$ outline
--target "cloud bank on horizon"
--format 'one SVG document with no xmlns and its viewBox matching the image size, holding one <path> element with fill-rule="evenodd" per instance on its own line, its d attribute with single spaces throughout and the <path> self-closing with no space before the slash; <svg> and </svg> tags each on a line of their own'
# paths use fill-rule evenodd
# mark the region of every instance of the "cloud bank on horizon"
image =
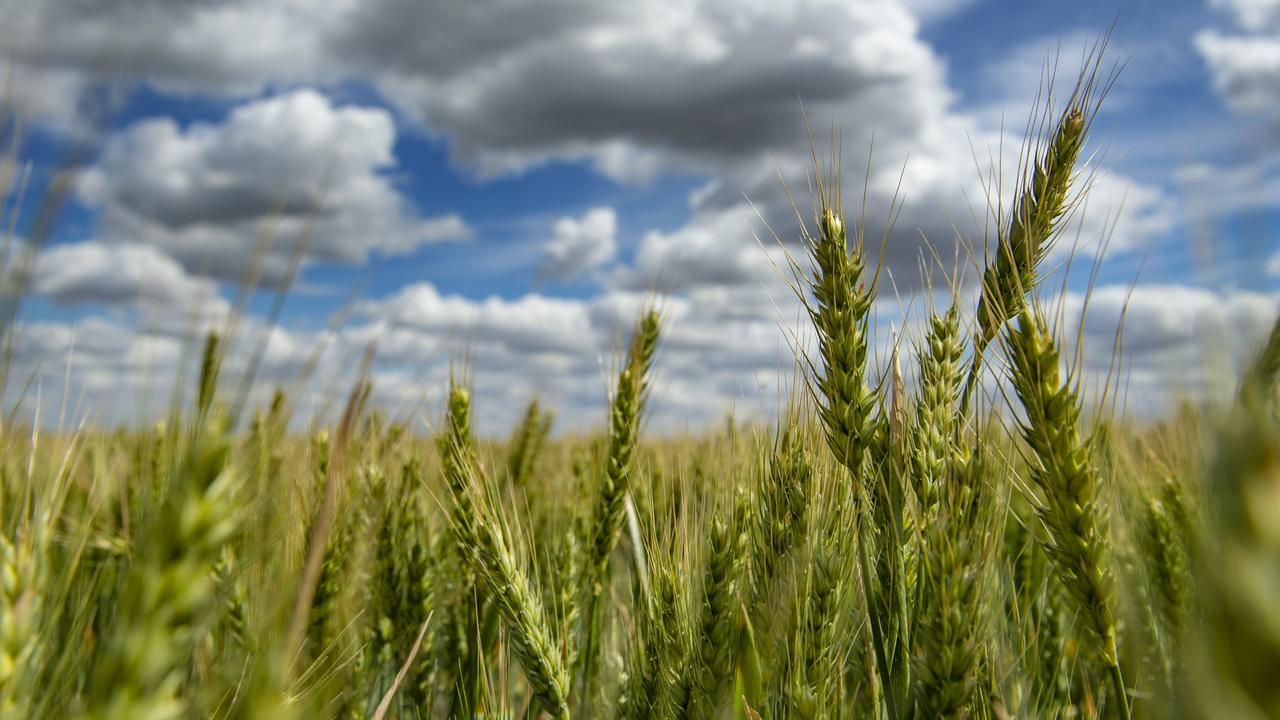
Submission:
<svg viewBox="0 0 1280 720">
<path fill-rule="evenodd" d="M 973 276 L 971 250 L 982 245 L 991 197 L 1012 188 L 1023 125 L 1051 68 L 1060 93 L 1115 12 L 1099 2 L 1096 26 L 1081 26 L 1079 17 L 1001 0 L 711 1 L 472 0 L 466 3 L 401 1 L 211 0 L 93 2 L 0 0 L 0 47 L 30 139 L 5 170 L 37 187 L 51 182 L 63 147 L 89 147 L 60 224 L 34 257 L 13 378 L 35 377 L 48 408 L 60 405 L 68 362 L 76 382 L 67 399 L 100 423 L 161 415 L 193 332 L 226 322 L 249 284 L 232 377 L 255 347 L 265 349 L 255 384 L 264 393 L 309 374 L 303 410 L 324 411 L 368 344 L 376 341 L 375 399 L 390 411 L 428 419 L 453 365 L 464 359 L 475 382 L 480 428 L 502 433 L 535 392 L 557 408 L 565 427 L 586 427 L 601 420 L 610 354 L 640 305 L 657 294 L 668 320 L 651 423 L 668 431 L 702 426 L 725 415 L 771 414 L 793 376 L 793 345 L 806 346 L 799 307 L 778 271 L 798 235 L 793 197 L 806 215 L 811 136 L 838 124 L 849 196 L 865 194 L 869 235 L 876 237 L 896 198 L 902 210 L 887 239 L 877 355 L 888 354 L 890 324 L 910 332 L 939 298 L 927 289 L 956 267 Z M 1054 286 L 1067 327 L 1079 326 L 1083 372 L 1096 388 L 1111 376 L 1115 328 L 1126 317 L 1120 376 L 1129 409 L 1148 414 L 1168 409 L 1168 398 L 1214 391 L 1205 368 L 1236 361 L 1269 326 L 1280 303 L 1280 155 L 1280 0 L 1141 2 L 1116 20 L 1110 58 L 1128 62 L 1100 116 L 1087 172 L 1092 190 L 1067 227 Z M 280 324 L 270 324 L 272 293 L 293 282 Z M 33 215 L 16 182 L 6 205 Z M 1085 313 L 1090 263 L 1099 279 Z"/>
</svg>

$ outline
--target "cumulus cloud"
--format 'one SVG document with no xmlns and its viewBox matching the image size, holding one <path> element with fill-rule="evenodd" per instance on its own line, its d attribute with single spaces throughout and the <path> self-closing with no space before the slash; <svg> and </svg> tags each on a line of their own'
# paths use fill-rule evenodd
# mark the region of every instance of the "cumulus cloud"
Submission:
<svg viewBox="0 0 1280 720">
<path fill-rule="evenodd" d="M 1280 26 L 1280 0 L 1209 0 L 1209 6 L 1226 10 L 1233 14 L 1239 24 L 1245 29 L 1251 31 L 1259 31 Z"/>
<path fill-rule="evenodd" d="M 475 300 L 444 294 L 425 282 L 362 304 L 353 320 L 331 336 L 277 327 L 270 332 L 257 401 L 275 385 L 297 389 L 301 413 L 330 411 L 352 381 L 357 358 L 371 342 L 378 349 L 373 369 L 376 399 L 390 411 L 421 421 L 432 421 L 449 378 L 464 362 L 475 391 L 478 428 L 487 435 L 502 435 L 517 421 L 524 402 L 535 393 L 557 408 L 561 429 L 597 428 L 603 419 L 612 360 L 636 312 L 649 298 L 648 293 L 610 292 L 591 299 L 555 299 L 532 294 L 514 299 Z M 1139 417 L 1155 417 L 1179 398 L 1198 400 L 1228 397 L 1240 369 L 1274 320 L 1280 295 L 1177 285 L 1102 286 L 1092 294 L 1082 326 L 1085 297 L 1072 293 L 1052 302 L 1061 302 L 1065 344 L 1082 342 L 1080 371 L 1087 387 L 1097 390 L 1105 380 L 1118 384 L 1127 411 Z M 708 427 L 732 410 L 740 417 L 771 417 L 793 389 L 794 348 L 814 349 L 796 305 L 756 290 L 718 286 L 659 301 L 667 323 L 658 360 L 649 421 L 652 432 L 663 433 Z M 178 372 L 186 336 L 135 328 L 115 319 L 91 317 L 78 323 L 38 322 L 24 326 L 15 361 L 16 373 L 35 372 L 54 398 L 70 351 L 76 395 L 84 392 L 97 419 L 132 420 L 140 397 L 154 398 L 147 417 L 162 415 Z M 909 348 L 920 338 L 927 304 L 915 303 L 905 308 L 889 302 L 878 304 L 872 352 L 873 379 L 885 371 L 891 341 L 890 324 L 905 334 L 906 372 L 911 376 Z M 236 344 L 226 370 L 232 388 L 255 342 Z M 1121 374 L 1109 377 L 1115 335 L 1123 314 L 1125 318 Z M 299 385 L 297 379 L 316 352 L 321 361 L 310 382 Z M 253 337 L 264 328 L 249 318 L 244 336 Z"/>
<path fill-rule="evenodd" d="M 203 334 L 211 329 L 226 330 L 226 317 L 207 315 L 173 320 L 173 326 L 157 325 L 120 317 L 90 315 L 73 322 L 50 320 L 19 324 L 12 368 L 41 387 L 42 417 L 51 423 L 65 400 L 70 411 L 69 423 L 78 423 L 82 418 L 105 425 L 153 421 L 167 415 L 175 389 L 187 389 L 183 395 L 190 400 L 189 388 L 178 388 L 178 382 L 192 383 Z M 340 395 L 331 379 L 350 380 L 351 367 L 358 364 L 319 334 L 265 327 L 255 318 L 241 318 L 239 340 L 231 345 L 222 369 L 224 400 L 230 401 L 246 371 L 250 354 L 257 352 L 260 339 L 265 338 L 251 402 L 266 403 L 276 386 L 297 389 L 294 400 L 303 414 L 325 403 L 330 395 Z M 309 379 L 304 374 L 314 353 L 323 361 Z M 6 389 L 6 401 L 15 401 L 23 388 L 11 386 Z M 34 398 L 28 397 L 24 410 L 34 412 Z"/>
<path fill-rule="evenodd" d="M 1196 37 L 1196 45 L 1209 66 L 1216 89 L 1234 109 L 1247 113 L 1256 113 L 1274 121 L 1278 119 L 1275 112 L 1280 96 L 1280 38 L 1257 36 L 1226 36 L 1213 31 L 1205 31 Z"/>
<path fill-rule="evenodd" d="M 556 407 L 565 427 L 582 429 L 596 425 L 602 419 L 612 364 L 639 309 L 654 300 L 649 292 L 610 291 L 591 299 L 560 299 L 531 294 L 509 300 L 498 298 L 475 300 L 441 293 L 428 283 L 417 283 L 387 297 L 360 304 L 356 323 L 341 333 L 350 345 L 377 339 L 379 378 L 402 383 L 415 375 L 421 387 L 444 387 L 450 366 L 464 356 L 476 389 L 478 410 L 486 432 L 502 432 L 514 422 L 523 402 L 535 393 Z M 655 384 L 652 421 L 658 431 L 706 426 L 736 405 L 743 415 L 768 415 L 786 395 L 778 390 L 791 376 L 793 322 L 799 314 L 783 297 L 787 317 L 761 289 L 699 288 L 684 296 L 657 300 L 666 322 Z"/>
<path fill-rule="evenodd" d="M 473 301 L 457 295 L 442 296 L 429 282 L 408 285 L 386 299 L 364 301 L 357 308 L 371 318 L 389 319 L 393 327 L 409 328 L 443 338 L 453 337 L 461 343 L 499 343 L 504 351 L 521 353 L 570 352 L 589 347 L 589 339 L 583 332 L 589 329 L 584 307 L 579 301 L 546 297 L 536 294 L 527 294 L 514 301 L 493 297 L 480 301 Z M 482 361 L 480 346 L 475 348 L 477 361 Z"/>
<path fill-rule="evenodd" d="M 19 0 L 3 0 L 0 9 L 6 28 L 0 48 L 8 59 L 33 70 L 52 68 L 75 72 L 91 80 L 124 77 L 142 79 L 156 87 L 173 92 L 248 96 L 270 83 L 316 80 L 331 67 L 319 39 L 341 3 L 318 4 L 302 0 L 175 0 L 171 2 L 137 0 L 103 3 L 86 0 L 52 0 L 30 3 Z"/>
<path fill-rule="evenodd" d="M 692 222 L 684 232 L 732 258 L 755 241 L 741 223 L 728 234 L 711 235 L 728 216 L 761 215 L 785 233 L 795 221 L 781 179 L 803 195 L 810 155 L 801 100 L 811 118 L 840 123 L 847 167 L 859 172 L 875 134 L 877 148 L 871 173 L 869 214 L 882 220 L 902 176 L 910 206 L 890 248 L 890 261 L 916 264 L 922 230 L 937 244 L 951 241 L 951 223 L 945 211 L 965 215 L 965 191 L 981 187 L 968 141 L 995 146 L 995 134 L 952 111 L 944 64 L 920 37 L 918 20 L 898 0 L 695 3 L 655 0 L 583 10 L 578 2 L 556 3 L 545 19 L 555 29 L 518 36 L 486 29 L 507 26 L 502 19 L 510 3 L 499 0 L 469 4 L 457 26 L 460 36 L 481 35 L 485 63 L 462 51 L 447 58 L 422 46 L 410 21 L 393 27 L 389 21 L 405 3 L 388 0 L 364 4 L 353 14 L 337 44 L 375 64 L 374 76 L 389 98 L 434 131 L 448 136 L 457 162 L 483 176 L 519 172 L 552 160 L 582 160 L 622 182 L 643 182 L 663 173 L 694 173 L 712 180 L 697 196 Z M 647 241 L 646 262 L 673 268 L 680 260 L 654 258 L 661 237 Z M 723 284 L 734 270 L 710 269 L 712 284 Z M 694 283 L 693 270 L 680 270 Z"/>
<path fill-rule="evenodd" d="M 1106 252 L 1130 252 L 1149 248 L 1149 243 L 1186 220 L 1178 203 L 1168 191 L 1104 169 L 1090 168 L 1080 174 L 1089 184 L 1074 218 L 1075 222 L 1067 231 L 1062 241 L 1055 249 L 1061 252 L 1072 250 L 1078 255 L 1093 257 Z"/>
<path fill-rule="evenodd" d="M 552 229 L 552 238 L 545 244 L 541 271 L 544 275 L 560 281 L 571 281 L 589 270 L 597 268 L 613 260 L 617 250 L 616 234 L 618 225 L 616 212 L 610 207 L 599 207 L 589 210 L 579 218 L 567 217 L 557 220 Z"/>
<path fill-rule="evenodd" d="M 395 128 L 389 112 L 375 108 L 336 106 L 316 91 L 302 90 L 238 106 L 222 124 L 198 123 L 184 129 L 167 117 L 140 121 L 108 140 L 96 165 L 84 172 L 78 189 L 88 206 L 102 211 L 103 238 L 115 242 L 151 244 L 165 251 L 189 270 L 232 281 L 242 280 L 255 261 L 264 231 L 274 232 L 275 242 L 262 260 L 264 282 L 276 282 L 286 274 L 296 243 L 306 242 L 305 259 L 358 264 L 374 253 L 390 255 L 410 252 L 425 243 L 466 238 L 471 231 L 459 216 L 421 219 L 384 173 L 394 167 Z"/>
<path fill-rule="evenodd" d="M 1194 198 L 1195 210 L 1211 217 L 1275 206 L 1280 200 L 1280 159 L 1264 155 L 1257 158 L 1233 164 L 1196 163 L 1179 168 L 1175 178 L 1185 187 L 1189 197 Z"/>
<path fill-rule="evenodd" d="M 796 98 L 822 106 L 860 96 L 871 100 L 880 81 L 901 89 L 933 61 L 926 48 L 914 40 L 915 20 L 895 2 L 838 3 L 824 2 L 701 4 L 648 0 L 611 9 L 583 12 L 572 2 L 550 38 L 532 33 L 491 48 L 485 61 L 444 65 L 411 49 L 386 77 L 390 95 L 436 130 L 449 134 L 463 159 L 489 171 L 516 170 L 545 160 L 550 155 L 577 155 L 598 161 L 616 143 L 665 156 L 670 163 L 706 164 L 778 143 L 793 144 L 801 127 Z M 478 26 L 501 25 L 508 1 L 475 3 L 466 13 Z M 381 42 L 389 50 L 420 46 L 415 23 L 400 25 L 401 42 Z M 397 3 L 364 3 L 360 13 L 384 17 L 394 14 Z"/>
<path fill-rule="evenodd" d="M 456 163 L 482 177 L 518 173 L 552 161 L 584 161 L 606 176 L 625 183 L 643 183 L 673 172 L 708 178 L 707 186 L 695 198 L 688 227 L 650 235 L 643 243 L 644 267 L 617 275 L 627 288 L 652 283 L 656 267 L 686 288 L 702 282 L 693 266 L 677 269 L 688 252 L 675 239 L 694 236 L 708 258 L 718 254 L 730 258 L 728 269 L 701 264 L 710 285 L 755 282 L 759 277 L 754 260 L 733 267 L 739 256 L 756 248 L 750 227 L 729 217 L 761 218 L 794 241 L 794 218 L 783 180 L 803 198 L 810 158 L 802 101 L 810 118 L 840 124 L 847 170 L 859 176 L 875 135 L 868 213 L 873 223 L 886 218 L 901 177 L 907 207 L 889 245 L 888 262 L 908 284 L 923 249 L 922 233 L 938 246 L 952 243 L 952 217 L 968 217 L 968 198 L 981 198 L 981 174 L 974 166 L 971 139 L 982 154 L 999 144 L 995 129 L 955 111 L 943 62 L 919 36 L 919 16 L 940 17 L 943 3 L 892 0 L 699 3 L 658 0 L 613 5 L 562 0 L 538 6 L 535 32 L 513 32 L 523 4 L 504 0 L 481 0 L 425 18 L 426 9 L 402 0 L 380 0 L 351 7 L 329 37 L 330 46 L 366 72 L 392 102 L 432 132 L 447 137 Z M 674 255 L 658 258 L 664 246 Z"/>
<path fill-rule="evenodd" d="M 151 246 L 132 244 L 109 245 L 89 242 L 55 246 L 40 253 L 32 273 L 31 284 L 33 292 L 64 303 L 90 303 L 121 304 L 137 302 L 184 303 L 200 296 L 216 296 L 216 285 L 189 276 L 178 263 Z"/>
<path fill-rule="evenodd" d="M 1216 30 L 1203 30 L 1194 37 L 1195 45 L 1208 67 L 1216 90 L 1231 108 L 1241 113 L 1258 116 L 1280 131 L 1280 3 L 1275 0 L 1211 0 L 1211 5 L 1229 10 L 1244 32 L 1227 33 Z"/>
<path fill-rule="evenodd" d="M 1217 291 L 1201 287 L 1149 283 L 1131 288 L 1120 286 L 1100 287 L 1087 299 L 1087 311 L 1082 334 L 1084 371 L 1099 383 L 1110 369 L 1117 328 L 1123 319 L 1121 389 L 1130 411 L 1149 418 L 1169 410 L 1172 403 L 1182 399 L 1197 401 L 1222 398 L 1233 389 L 1243 367 L 1275 321 L 1280 295 L 1246 291 Z M 1076 327 L 1086 304 L 1086 297 L 1074 293 L 1065 299 L 1067 329 Z"/>
<path fill-rule="evenodd" d="M 447 381 L 451 348 L 465 347 L 487 432 L 502 432 L 515 421 L 523 399 L 537 393 L 557 406 L 568 427 L 589 427 L 601 421 L 610 355 L 648 294 L 616 291 L 588 300 L 558 300 L 536 296 L 478 301 L 442 295 L 423 283 L 362 307 L 367 319 L 382 318 L 382 325 L 363 325 L 355 334 L 381 333 L 380 354 L 385 379 L 404 382 L 404 368 L 416 368 L 422 383 Z M 1156 417 L 1178 399 L 1220 399 L 1231 390 L 1241 366 L 1274 321 L 1280 295 L 1179 285 L 1114 286 L 1100 287 L 1087 300 L 1075 292 L 1049 302 L 1062 304 L 1063 344 L 1082 343 L 1080 370 L 1089 388 L 1097 392 L 1105 381 L 1117 386 L 1129 412 L 1139 417 Z M 666 324 L 652 407 L 655 432 L 704 427 L 732 409 L 742 416 L 770 416 L 790 390 L 796 348 L 813 351 L 804 320 L 794 300 L 752 288 L 704 287 L 661 301 Z M 891 324 L 905 337 L 904 364 L 911 375 L 910 347 L 920 338 L 928 303 L 916 302 L 905 308 L 887 299 L 878 304 L 872 351 L 873 378 L 885 370 L 891 343 Z M 1109 377 L 1116 333 L 1124 319 L 1121 374 Z M 545 337 L 530 336 L 528 327 L 546 327 Z"/>
<path fill-rule="evenodd" d="M 768 234 L 757 244 L 752 228 L 760 223 L 758 216 L 746 203 L 727 208 L 711 210 L 698 214 L 693 221 L 671 232 L 650 231 L 642 239 L 631 266 L 618 269 L 612 280 L 617 287 L 632 290 L 660 290 L 666 292 L 682 292 L 696 287 L 749 286 L 771 281 L 776 275 L 772 261 L 785 270 L 785 255 Z"/>
<path fill-rule="evenodd" d="M 729 215 L 759 214 L 786 238 L 794 239 L 794 220 L 782 180 L 804 198 L 809 150 L 801 100 L 818 127 L 832 120 L 841 126 L 846 170 L 860 176 L 874 135 L 876 148 L 870 170 L 868 216 L 872 225 L 885 218 L 901 179 L 905 206 L 885 258 L 903 285 L 911 285 L 926 243 L 953 248 L 953 223 L 986 209 L 982 173 L 973 162 L 1001 147 L 998 123 L 957 110 L 943 61 L 920 36 L 920 26 L 963 5 L 929 0 L 792 0 L 785 2 L 686 3 L 680 0 L 644 0 L 624 4 L 561 0 L 537 4 L 500 0 L 425 5 L 405 0 L 313 4 L 300 0 L 192 0 L 171 4 L 126 0 L 112 9 L 80 13 L 77 0 L 53 0 L 27 12 L 31 38 L 61 31 L 44 54 L 46 67 L 89 67 L 83 48 L 99 46 L 121 66 L 170 91 L 234 94 L 256 91 L 280 82 L 334 81 L 353 76 L 374 84 L 389 101 L 432 134 L 445 138 L 457 164 L 482 177 L 518 173 L 551 161 L 581 161 L 622 182 L 646 182 L 669 173 L 690 173 L 710 180 L 697 198 L 688 228 L 667 234 L 701 235 L 731 258 L 755 240 L 741 231 L 711 239 L 706 233 Z M 167 231 L 175 255 L 191 268 L 198 249 L 215 243 L 207 225 Z M 339 248 L 319 238 L 320 256 L 362 257 L 358 243 Z M 243 207 L 236 182 L 207 200 Z M 169 28 L 172 32 L 111 33 L 112 22 L 128 28 Z M 370 237 L 405 238 L 404 228 L 375 228 Z M 1135 217 L 1144 209 L 1134 200 L 1157 192 L 1145 187 L 1127 207 Z M 156 210 L 179 215 L 196 210 L 159 203 Z M 233 263 L 205 257 L 225 277 Z M 36 48 L 22 46 L 18 57 L 36 63 Z M 724 284 L 726 271 L 715 270 L 708 283 Z M 299 199 L 312 199 L 308 187 L 292 187 Z M 245 31 L 250 27 L 289 28 L 282 32 Z M 147 229 L 134 224 L 121 231 L 133 236 Z M 1016 167 L 1012 158 L 1000 158 L 994 165 Z M 661 239 L 653 237 L 649 264 Z M 189 142 L 192 133 L 170 130 Z M 655 264 L 674 266 L 676 257 Z"/>
</svg>

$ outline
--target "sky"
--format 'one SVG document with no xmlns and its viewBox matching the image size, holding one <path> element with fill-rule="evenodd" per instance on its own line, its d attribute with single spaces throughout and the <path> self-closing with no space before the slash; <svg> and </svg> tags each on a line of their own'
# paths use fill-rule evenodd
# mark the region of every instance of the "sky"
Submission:
<svg viewBox="0 0 1280 720">
<path fill-rule="evenodd" d="M 555 409 L 562 431 L 601 424 L 613 358 L 639 308 L 656 301 L 667 320 L 648 422 L 656 431 L 696 431 L 726 417 L 769 417 L 789 394 L 796 354 L 813 346 L 785 270 L 810 214 L 811 136 L 821 158 L 838 137 L 848 216 L 865 223 L 871 253 L 885 246 L 875 321 L 877 373 L 899 335 L 906 360 L 930 311 L 945 309 L 952 283 L 968 307 L 995 206 L 1010 202 L 1029 116 L 1059 109 L 1089 49 L 1108 34 L 1104 71 L 1121 66 L 1091 131 L 1077 206 L 1064 226 L 1040 291 L 1062 325 L 1074 370 L 1092 399 L 1117 399 L 1123 412 L 1154 418 L 1179 398 L 1210 398 L 1273 323 L 1280 297 L 1280 0 L 1142 0 L 1059 3 L 1004 0 L 468 0 L 116 0 L 0 0 L 0 61 L 6 65 L 6 122 L 0 166 L 10 278 L 26 276 L 5 400 L 25 413 L 102 424 L 148 422 L 164 415 L 194 362 L 192 337 L 216 327 L 235 337 L 226 365 L 227 399 L 261 403 L 277 387 L 291 392 L 302 418 L 330 415 L 372 346 L 373 400 L 393 415 L 430 426 L 451 373 L 465 374 L 475 389 L 478 426 L 486 434 L 503 434 L 535 394 Z"/>
</svg>

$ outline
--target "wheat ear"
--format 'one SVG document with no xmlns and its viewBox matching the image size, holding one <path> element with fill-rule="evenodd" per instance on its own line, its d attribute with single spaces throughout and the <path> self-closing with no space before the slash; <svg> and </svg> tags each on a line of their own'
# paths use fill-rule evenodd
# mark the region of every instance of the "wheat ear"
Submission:
<svg viewBox="0 0 1280 720">
<path fill-rule="evenodd" d="M 445 477 L 453 503 L 453 522 L 460 546 L 474 569 L 486 581 L 486 590 L 495 601 L 511 636 L 512 648 L 544 710 L 556 718 L 568 718 L 568 674 L 538 593 L 517 559 L 507 530 L 494 503 L 489 499 L 470 435 L 470 396 L 465 388 L 455 386 L 450 394 L 446 424 L 447 430 L 441 441 Z"/>
<path fill-rule="evenodd" d="M 1046 533 L 1041 537 L 1044 547 L 1097 643 L 1099 659 L 1112 677 L 1116 700 L 1125 718 L 1130 714 L 1117 654 L 1114 582 L 1108 562 L 1110 543 L 1100 503 L 1100 481 L 1081 427 L 1082 404 L 1075 388 L 1061 377 L 1060 355 L 1044 321 L 1031 307 L 1026 307 L 1006 336 L 1012 383 L 1026 414 L 1021 433 L 1030 449 L 1030 476 L 1037 492 L 1036 511 Z"/>
<path fill-rule="evenodd" d="M 139 545 L 139 554 L 129 572 L 121 595 L 112 633 L 105 640 L 77 717 L 110 720 L 180 717 L 188 704 L 179 693 L 188 658 L 198 635 L 217 607 L 214 567 L 222 546 L 237 529 L 235 494 L 237 479 L 226 467 L 229 449 L 221 427 L 216 422 L 205 428 L 178 474 L 177 480 Z"/>
<path fill-rule="evenodd" d="M 1056 230 L 1071 206 L 1070 193 L 1076 167 L 1092 117 L 1106 88 L 1099 89 L 1099 71 L 1103 48 L 1099 47 L 1081 72 L 1071 96 L 1041 152 L 1031 158 L 1033 167 L 1016 194 L 1008 220 L 998 219 L 998 244 L 984 271 L 976 316 L 978 327 L 974 337 L 973 358 L 961 397 L 962 411 L 966 410 L 980 373 L 984 352 L 1009 320 L 1019 316 L 1026 303 L 1026 297 L 1038 282 L 1038 267 L 1048 253 Z"/>
<path fill-rule="evenodd" d="M 713 516 L 709 529 L 704 560 L 702 602 L 696 630 L 694 652 L 685 672 L 688 679 L 685 685 L 692 688 L 684 717 L 713 717 L 721 696 L 721 690 L 732 673 L 733 654 L 735 646 L 738 572 L 736 528 L 719 516 Z"/>
<path fill-rule="evenodd" d="M 918 350 L 919 386 L 910 436 L 909 465 L 920 514 L 925 522 L 934 515 L 943 485 L 961 454 L 957 433 L 959 425 L 956 416 L 956 404 L 960 387 L 960 363 L 964 348 L 961 340 L 958 308 L 953 305 L 945 315 L 932 317 L 925 341 Z"/>
<path fill-rule="evenodd" d="M 660 337 L 661 315 L 655 310 L 650 309 L 643 312 L 633 328 L 629 347 L 615 386 L 610 410 L 607 457 L 589 533 L 585 579 L 586 611 L 582 616 L 583 630 L 583 651 L 578 656 L 583 666 L 582 693 L 589 694 L 602 620 L 599 616 L 600 600 L 608 584 L 610 558 L 617 543 L 623 520 L 625 500 L 631 486 L 640 421 L 647 396 L 650 370 Z"/>
</svg>

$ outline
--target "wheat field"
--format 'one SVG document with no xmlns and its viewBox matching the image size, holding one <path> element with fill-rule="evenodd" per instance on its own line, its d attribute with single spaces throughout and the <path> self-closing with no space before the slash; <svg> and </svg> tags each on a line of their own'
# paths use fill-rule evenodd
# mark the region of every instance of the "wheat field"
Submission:
<svg viewBox="0 0 1280 720">
<path fill-rule="evenodd" d="M 666 326 L 659 297 L 640 316 L 614 360 L 605 427 L 586 435 L 554 434 L 552 410 L 534 401 L 505 442 L 475 437 L 468 369 L 461 361 L 429 433 L 369 407 L 367 382 L 352 387 L 333 426 L 297 431 L 292 398 L 282 392 L 238 425 L 219 377 L 227 337 L 209 334 L 189 410 L 148 428 L 51 431 L 11 414 L 0 431 L 0 718 L 167 720 L 182 718 L 1241 718 L 1280 717 L 1280 323 L 1257 353 L 1227 406 L 1190 406 L 1159 422 L 1117 421 L 1086 403 L 1071 356 L 1072 341 L 1040 280 L 1048 252 L 1085 189 L 1079 170 L 1091 123 L 1108 85 L 1093 66 L 1064 101 L 1047 105 L 1027 140 L 1023 177 L 981 255 L 978 293 L 956 291 L 949 306 L 922 309 L 924 333 L 901 341 L 885 372 L 874 369 L 869 347 L 878 292 L 877 230 L 843 195 L 838 156 L 815 163 L 810 212 L 801 235 L 787 275 L 813 329 L 812 350 L 797 345 L 795 393 L 773 425 L 732 424 L 698 437 L 646 437 L 644 421 Z"/>
</svg>

